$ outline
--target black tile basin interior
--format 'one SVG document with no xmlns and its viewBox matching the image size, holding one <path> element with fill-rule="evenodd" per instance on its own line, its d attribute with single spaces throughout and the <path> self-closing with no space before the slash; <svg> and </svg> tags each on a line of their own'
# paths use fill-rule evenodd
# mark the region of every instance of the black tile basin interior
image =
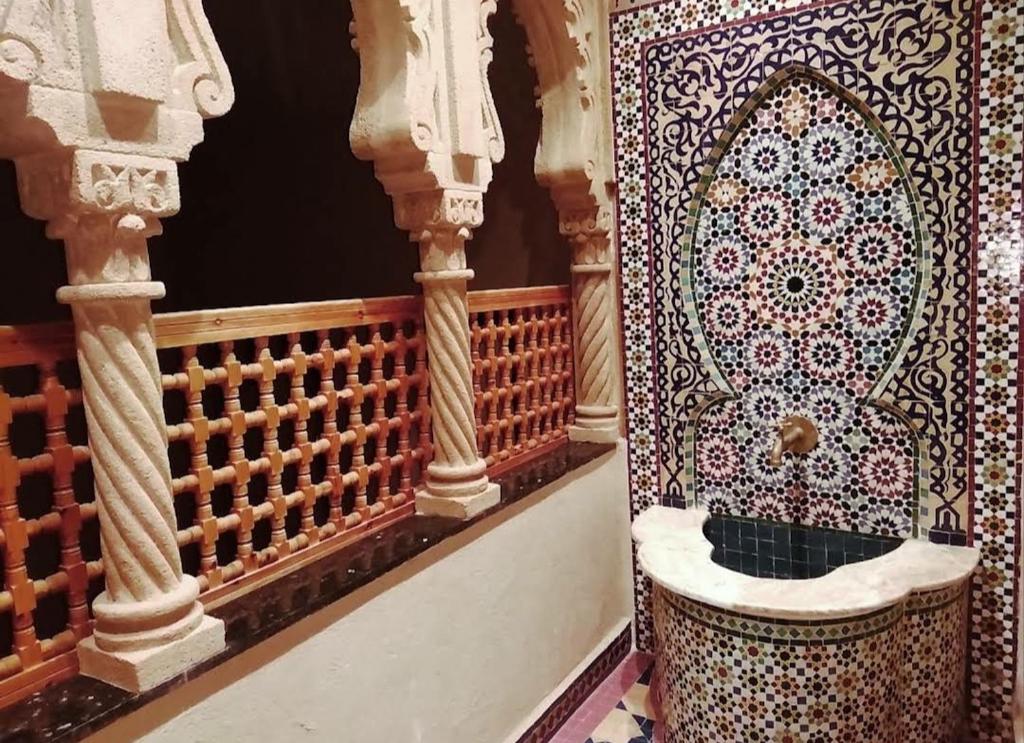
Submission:
<svg viewBox="0 0 1024 743">
<path fill-rule="evenodd" d="M 841 566 L 881 556 L 897 548 L 904 540 L 893 537 L 879 536 L 732 516 L 712 516 L 704 523 L 703 533 L 714 546 L 712 561 L 724 567 L 754 577 L 785 579 L 806 579 L 820 577 Z"/>
</svg>

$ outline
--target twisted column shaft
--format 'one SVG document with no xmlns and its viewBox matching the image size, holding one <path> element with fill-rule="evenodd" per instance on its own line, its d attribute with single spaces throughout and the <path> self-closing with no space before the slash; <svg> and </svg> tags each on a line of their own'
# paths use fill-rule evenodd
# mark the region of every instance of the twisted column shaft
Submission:
<svg viewBox="0 0 1024 743">
<path fill-rule="evenodd" d="M 434 458 L 427 472 L 436 479 L 448 480 L 456 473 L 480 475 L 485 467 L 477 449 L 470 356 L 469 321 L 466 294 L 466 280 L 472 276 L 472 271 L 421 272 L 417 278 L 423 284 L 425 317 L 431 386 L 432 418 L 434 430 Z M 472 482 L 475 493 L 486 487 L 486 478 L 478 478 Z"/>
<path fill-rule="evenodd" d="M 417 272 L 416 279 L 423 287 L 426 336 L 429 360 L 431 415 L 434 440 L 434 456 L 427 469 L 427 488 L 432 494 L 447 497 L 464 497 L 479 494 L 487 488 L 486 464 L 477 449 L 471 367 L 467 282 L 474 274 L 468 269 Z"/>
<path fill-rule="evenodd" d="M 577 402 L 574 423 L 569 436 L 575 440 L 613 441 L 618 437 L 619 427 L 613 367 L 614 349 L 613 325 L 611 320 L 612 296 L 609 227 L 609 216 L 602 208 L 562 212 L 561 230 L 571 243 L 573 251 L 572 279 L 575 334 Z"/>
<path fill-rule="evenodd" d="M 65 239 L 71 285 L 60 289 L 57 299 L 72 306 L 95 485 L 107 589 L 94 602 L 96 646 L 105 651 L 131 651 L 155 647 L 185 636 L 199 625 L 203 616 L 196 579 L 183 575 L 178 547 L 160 377 L 149 301 L 163 296 L 163 284 L 150 281 L 146 238 L 159 231 L 159 222 L 135 216 L 88 215 L 51 224 L 50 236 Z"/>
<path fill-rule="evenodd" d="M 396 196 L 396 223 L 411 231 L 413 241 L 419 242 L 421 270 L 414 277 L 423 288 L 433 443 L 433 458 L 426 471 L 425 490 L 417 495 L 418 512 L 466 518 L 498 502 L 498 489 L 488 481 L 485 461 L 478 450 L 474 405 L 467 283 L 474 273 L 466 267 L 465 241 L 470 237 L 470 228 L 482 222 L 482 194 L 462 191 L 434 191 Z"/>
<path fill-rule="evenodd" d="M 608 272 L 588 270 L 578 265 L 574 270 L 574 302 L 577 317 L 578 375 L 579 400 L 583 407 L 593 407 L 612 408 L 613 394 L 611 367 L 612 333 L 608 315 L 610 282 Z"/>
</svg>

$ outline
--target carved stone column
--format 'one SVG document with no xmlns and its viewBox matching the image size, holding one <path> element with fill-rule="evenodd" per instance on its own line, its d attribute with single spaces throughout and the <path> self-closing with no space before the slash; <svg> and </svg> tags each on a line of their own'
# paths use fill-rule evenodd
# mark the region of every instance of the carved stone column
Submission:
<svg viewBox="0 0 1024 743">
<path fill-rule="evenodd" d="M 420 247 L 421 269 L 415 278 L 423 286 L 435 457 L 426 470 L 425 487 L 417 495 L 418 513 L 468 518 L 498 502 L 499 490 L 486 477 L 486 464 L 477 451 L 466 283 L 474 274 L 467 268 L 465 242 L 483 219 L 483 195 L 492 177 L 492 164 L 504 156 L 504 141 L 487 80 L 492 41 L 486 22 L 497 6 L 495 0 L 353 0 L 355 46 L 359 52 L 361 85 L 349 137 L 355 155 L 374 162 L 376 175 L 394 202 L 397 226 L 408 231 Z"/>
<path fill-rule="evenodd" d="M 612 313 L 614 308 L 613 295 L 609 209 L 600 205 L 578 209 L 562 209 L 560 216 L 560 229 L 570 242 L 572 253 L 572 282 L 577 400 L 575 422 L 568 432 L 573 441 L 615 442 L 619 435 L 618 408 L 616 404 L 614 359 L 616 346 L 613 335 Z"/>
<path fill-rule="evenodd" d="M 539 181 L 549 188 L 560 215 L 560 229 L 570 243 L 574 309 L 577 404 L 574 424 L 569 430 L 571 441 L 615 442 L 619 434 L 619 352 L 615 314 L 617 304 L 612 277 L 613 256 L 608 183 L 612 180 L 610 96 L 601 60 L 607 60 L 607 26 L 608 0 L 553 0 L 546 2 L 511 0 L 528 37 L 531 59 L 538 75 L 538 102 L 542 112 L 542 130 L 534 167 Z"/>
<path fill-rule="evenodd" d="M 478 454 L 471 369 L 467 282 L 474 274 L 466 265 L 465 241 L 471 236 L 470 229 L 483 223 L 482 193 L 468 191 L 440 190 L 432 192 L 400 195 L 395 198 L 397 225 L 411 232 L 411 239 L 419 243 L 421 269 L 414 278 L 423 287 L 434 448 L 434 459 L 427 467 L 426 488 L 417 494 L 417 510 L 420 514 L 468 518 L 499 502 L 499 487 L 488 480 L 485 460 Z"/>
<path fill-rule="evenodd" d="M 65 243 L 69 281 L 57 297 L 73 309 L 99 519 L 106 589 L 94 602 L 95 635 L 78 643 L 82 672 L 134 691 L 152 687 L 224 647 L 223 622 L 204 616 L 195 579 L 184 575 L 178 550 L 160 377 L 156 357 L 150 301 L 163 295 L 163 285 L 151 280 L 146 238 L 160 232 L 160 219 L 179 211 L 177 165 L 203 137 L 203 119 L 224 114 L 235 100 L 230 76 L 199 0 L 78 0 L 74 2 L 16 2 L 0 15 L 0 102 L 0 141 L 0 156 L 16 161 L 22 207 L 31 216 L 48 222 L 48 235 Z"/>
<path fill-rule="evenodd" d="M 159 217 L 175 213 L 179 205 L 176 165 L 171 160 L 79 150 L 24 157 L 17 161 L 21 203 L 28 215 L 48 221 L 48 236 L 65 241 L 69 284 L 58 291 L 58 300 L 72 307 L 98 511 L 106 590 L 93 601 L 94 635 L 78 643 L 81 672 L 134 691 L 149 688 L 225 647 L 223 622 L 204 615 L 196 579 L 181 572 L 160 380 L 150 302 L 164 295 L 163 283 L 151 281 L 147 238 L 160 233 Z"/>
</svg>

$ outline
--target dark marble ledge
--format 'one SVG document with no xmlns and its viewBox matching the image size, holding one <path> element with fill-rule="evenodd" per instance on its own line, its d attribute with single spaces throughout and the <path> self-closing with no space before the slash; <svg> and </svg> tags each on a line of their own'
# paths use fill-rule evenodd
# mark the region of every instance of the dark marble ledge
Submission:
<svg viewBox="0 0 1024 743">
<path fill-rule="evenodd" d="M 502 486 L 500 503 L 468 521 L 431 517 L 411 517 L 386 527 L 373 536 L 319 559 L 210 611 L 225 622 L 227 646 L 223 652 L 155 688 L 136 695 L 82 675 L 40 691 L 0 713 L 0 740 L 4 743 L 28 743 L 79 740 L 193 680 L 324 607 L 334 603 L 435 546 L 519 502 L 536 491 L 613 450 L 615 445 L 572 443 L 551 451 L 493 479 Z"/>
</svg>

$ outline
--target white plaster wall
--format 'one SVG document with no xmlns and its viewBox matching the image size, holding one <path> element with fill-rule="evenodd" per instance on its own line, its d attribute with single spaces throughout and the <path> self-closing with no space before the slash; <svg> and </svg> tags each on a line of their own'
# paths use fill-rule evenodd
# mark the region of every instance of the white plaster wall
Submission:
<svg viewBox="0 0 1024 743">
<path fill-rule="evenodd" d="M 408 563 L 365 589 L 327 608 L 110 727 L 90 740 L 144 740 L 156 742 L 327 740 L 348 743 L 497 743 L 519 728 L 536 707 L 608 634 L 632 615 L 628 506 L 624 452 L 621 448 Z"/>
</svg>

